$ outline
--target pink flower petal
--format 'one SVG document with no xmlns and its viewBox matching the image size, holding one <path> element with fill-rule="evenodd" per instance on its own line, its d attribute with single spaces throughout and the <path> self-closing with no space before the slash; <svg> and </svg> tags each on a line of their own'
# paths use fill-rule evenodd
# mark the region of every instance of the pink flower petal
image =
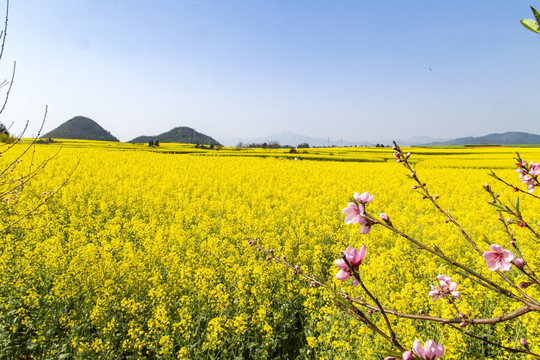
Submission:
<svg viewBox="0 0 540 360">
<path fill-rule="evenodd" d="M 503 251 L 503 250 L 502 246 L 495 244 L 490 245 L 489 247 L 493 252 L 498 253 L 502 253 Z"/>
<path fill-rule="evenodd" d="M 425 359 L 425 352 L 419 340 L 417 338 L 413 343 L 413 352 L 417 355 L 423 359 Z"/>
<path fill-rule="evenodd" d="M 487 252 L 484 252 L 483 256 L 487 264 L 487 266 L 490 271 L 494 271 L 497 270 L 498 266 L 497 261 L 497 255 L 494 253 L 490 251 L 485 251 Z"/>
<path fill-rule="evenodd" d="M 508 250 L 504 250 L 503 253 L 503 257 L 504 261 L 508 262 L 512 262 L 510 261 L 514 260 L 514 256 L 513 253 Z"/>
<path fill-rule="evenodd" d="M 339 280 L 343 281 L 348 279 L 350 277 L 351 273 L 342 269 L 336 274 L 336 278 Z"/>
<path fill-rule="evenodd" d="M 367 234 L 371 231 L 371 227 L 366 225 L 362 227 L 359 232 L 361 234 Z"/>
<path fill-rule="evenodd" d="M 362 244 L 360 249 L 358 253 L 358 260 L 357 264 L 358 264 L 362 263 L 365 257 L 366 253 L 366 248 L 364 244 Z"/>
</svg>

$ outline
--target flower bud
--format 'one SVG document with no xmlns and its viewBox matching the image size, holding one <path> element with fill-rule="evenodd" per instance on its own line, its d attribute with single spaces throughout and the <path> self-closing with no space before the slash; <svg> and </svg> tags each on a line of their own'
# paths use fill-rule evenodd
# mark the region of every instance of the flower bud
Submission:
<svg viewBox="0 0 540 360">
<path fill-rule="evenodd" d="M 419 312 L 420 315 L 424 315 L 425 313 L 426 312 L 422 309 L 420 309 Z"/>
<path fill-rule="evenodd" d="M 411 155 L 411 154 L 409 151 L 406 155 L 407 160 Z"/>
<path fill-rule="evenodd" d="M 528 348 L 528 344 L 526 340 L 527 339 L 521 338 L 520 341 L 520 343 L 523 347 Z"/>
<path fill-rule="evenodd" d="M 268 258 L 267 256 L 265 260 L 268 261 L 272 259 L 271 255 L 270 257 L 269 255 Z"/>
<path fill-rule="evenodd" d="M 294 269 L 291 274 L 294 275 L 298 274 L 297 273 Z"/>
<path fill-rule="evenodd" d="M 368 310 L 368 315 L 372 315 L 373 311 L 372 310 Z"/>
<path fill-rule="evenodd" d="M 468 316 L 467 315 L 463 313 L 459 313 L 459 317 L 463 319 L 468 319 Z"/>
<path fill-rule="evenodd" d="M 411 177 L 416 178 L 416 174 L 414 171 L 411 175 Z"/>
<path fill-rule="evenodd" d="M 469 324 L 466 322 L 461 322 L 459 325 L 459 327 L 463 328 L 467 326 Z"/>
<path fill-rule="evenodd" d="M 282 259 L 285 260 L 286 260 L 286 256 L 284 255 L 282 255 Z"/>
<path fill-rule="evenodd" d="M 435 197 L 436 201 L 439 197 L 439 195 L 436 195 Z"/>
<path fill-rule="evenodd" d="M 380 213 L 380 219 L 385 222 L 388 222 L 389 220 L 389 219 L 388 215 L 384 213 Z"/>
<path fill-rule="evenodd" d="M 402 160 L 398 158 L 396 161 L 398 163 L 402 162 L 400 161 Z"/>
<path fill-rule="evenodd" d="M 506 221 L 509 223 L 511 223 L 513 221 L 509 216 Z"/>
<path fill-rule="evenodd" d="M 522 282 L 518 284 L 519 288 L 524 289 L 528 288 L 532 283 L 530 282 Z"/>
<path fill-rule="evenodd" d="M 418 188 L 418 186 L 417 185 L 413 185 L 412 188 L 414 190 Z"/>
<path fill-rule="evenodd" d="M 489 189 L 489 184 L 488 183 L 484 183 L 486 184 L 484 185 L 486 189 Z"/>
<path fill-rule="evenodd" d="M 310 288 L 314 288 L 316 286 L 315 283 L 310 283 Z"/>
<path fill-rule="evenodd" d="M 525 261 L 523 259 L 519 258 L 515 259 L 514 262 L 515 266 L 521 269 L 524 267 L 525 263 Z"/>
<path fill-rule="evenodd" d="M 405 351 L 404 353 L 403 351 L 402 358 L 404 360 L 411 360 L 413 359 L 412 354 L 412 352 L 410 351 Z"/>
<path fill-rule="evenodd" d="M 295 265 L 295 269 L 298 270 L 300 269 L 299 265 Z"/>
<path fill-rule="evenodd" d="M 443 222 L 448 223 L 451 221 L 449 219 L 444 219 L 446 220 Z"/>
</svg>

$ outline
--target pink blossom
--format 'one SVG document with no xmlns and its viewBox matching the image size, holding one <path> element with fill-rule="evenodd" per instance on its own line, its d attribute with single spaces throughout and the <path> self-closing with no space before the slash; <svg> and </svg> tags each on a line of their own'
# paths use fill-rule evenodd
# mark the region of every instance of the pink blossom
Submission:
<svg viewBox="0 0 540 360">
<path fill-rule="evenodd" d="M 488 269 L 495 272 L 498 268 L 502 271 L 509 271 L 512 265 L 511 262 L 514 258 L 514 255 L 508 250 L 504 250 L 501 246 L 496 244 L 492 244 L 489 248 L 492 250 L 484 252 L 483 256 L 487 264 Z"/>
<path fill-rule="evenodd" d="M 366 247 L 362 244 L 359 251 L 356 249 L 349 246 L 344 252 L 342 252 L 349 263 L 355 271 L 358 271 L 359 267 L 363 260 L 366 254 Z M 340 269 L 336 276 L 337 279 L 342 281 L 346 280 L 351 276 L 351 272 L 344 259 L 340 259 L 335 260 L 335 265 L 340 268 Z M 357 286 L 359 283 L 354 276 L 352 280 L 354 286 Z"/>
<path fill-rule="evenodd" d="M 434 360 L 439 358 L 444 355 L 444 348 L 441 343 L 437 343 L 433 340 L 430 340 L 425 343 L 423 349 L 419 340 L 417 338 L 413 344 L 413 351 L 416 355 L 425 360 Z"/>
<path fill-rule="evenodd" d="M 365 192 L 361 195 L 356 191 L 353 196 L 353 197 L 358 204 L 354 202 L 348 203 L 346 208 L 343 209 L 342 212 L 346 217 L 344 221 L 347 224 L 359 223 L 362 227 L 359 232 L 362 234 L 366 234 L 370 232 L 372 223 L 367 220 L 362 216 L 364 213 L 364 205 L 369 202 L 373 201 L 374 195 L 367 192 Z"/>
<path fill-rule="evenodd" d="M 365 221 L 361 216 L 364 212 L 364 207 L 353 202 L 347 203 L 347 207 L 342 210 L 342 214 L 346 215 L 345 221 L 344 219 L 345 224 L 350 224 L 357 223 L 361 221 L 360 219 L 364 220 Z"/>
<path fill-rule="evenodd" d="M 441 290 L 435 286 L 434 285 L 430 285 L 431 289 L 431 291 L 427 294 L 432 297 L 434 301 L 436 301 L 440 298 L 443 297 L 443 294 Z"/>
<path fill-rule="evenodd" d="M 374 196 L 372 193 L 371 195 L 367 192 L 362 193 L 361 195 L 356 192 L 355 192 L 353 196 L 354 199 L 359 203 L 363 205 L 364 205 L 369 202 L 373 201 L 374 197 Z"/>
<path fill-rule="evenodd" d="M 527 162 L 523 161 L 517 164 L 518 168 L 516 170 L 520 175 L 520 181 L 527 185 L 528 191 L 532 193 L 537 183 L 537 176 L 540 175 L 540 163 L 535 163 L 531 161 L 527 170 Z"/>
<path fill-rule="evenodd" d="M 533 176 L 537 176 L 540 175 L 540 163 L 533 163 L 533 161 L 530 162 L 530 167 L 529 174 Z"/>
<path fill-rule="evenodd" d="M 535 183 L 534 178 L 529 175 L 526 175 L 522 177 L 520 175 L 521 181 L 521 182 L 527 185 L 527 188 L 528 192 L 532 193 L 533 192 L 535 187 Z"/>
<path fill-rule="evenodd" d="M 362 217 L 361 218 L 359 222 L 362 226 L 360 230 L 359 231 L 360 234 L 368 234 L 371 230 L 371 223 L 370 223 Z"/>
<path fill-rule="evenodd" d="M 457 282 L 452 282 L 452 278 L 447 276 L 444 274 L 440 274 L 436 277 L 439 280 L 440 288 L 430 284 L 432 290 L 427 294 L 432 297 L 435 302 L 440 298 L 444 297 L 446 295 L 450 295 L 456 298 L 460 299 L 460 294 L 457 290 Z"/>
</svg>

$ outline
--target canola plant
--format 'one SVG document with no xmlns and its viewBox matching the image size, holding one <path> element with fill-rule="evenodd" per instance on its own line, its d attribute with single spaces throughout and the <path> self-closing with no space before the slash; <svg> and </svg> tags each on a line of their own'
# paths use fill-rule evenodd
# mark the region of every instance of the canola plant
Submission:
<svg viewBox="0 0 540 360">
<path fill-rule="evenodd" d="M 460 259 L 487 276 L 492 276 L 481 259 L 468 249 L 460 234 L 415 193 L 402 168 L 392 160 L 392 149 L 309 149 L 309 153 L 294 156 L 272 152 L 242 152 L 224 149 L 211 152 L 176 151 L 165 143 L 158 149 L 87 142 L 61 148 L 62 144 L 38 145 L 10 166 L 26 145 L 17 145 L 0 157 L 4 190 L 2 228 L 7 227 L 0 241 L 0 358 L 152 359 L 331 359 L 382 358 L 376 353 L 388 346 L 333 304 L 327 293 L 302 281 L 278 265 L 266 261 L 247 242 L 254 237 L 306 271 L 356 296 L 363 295 L 348 282 L 337 281 L 334 262 L 347 246 L 366 246 L 367 254 L 361 269 L 364 280 L 387 307 L 412 314 L 421 310 L 450 317 L 452 309 L 427 295 L 439 272 L 459 278 L 436 259 L 415 249 L 409 242 L 382 228 L 361 236 L 356 228 L 344 225 L 342 210 L 354 192 L 375 194 L 370 210 L 388 214 L 393 223 L 426 243 Z M 514 152 L 518 150 L 524 159 L 540 161 L 539 148 L 471 148 L 437 149 L 411 149 L 417 170 L 444 207 L 464 226 L 465 231 L 487 250 L 490 244 L 508 242 L 481 186 L 491 180 L 487 171 L 494 168 L 500 177 L 515 182 Z M 445 342 L 445 359 L 469 358 L 507 359 L 509 355 L 440 325 L 393 318 L 395 328 L 404 344 L 428 336 Z M 465 279 L 459 279 L 460 308 L 474 316 L 495 316 L 511 310 L 511 304 Z M 479 334 L 511 345 L 525 336 L 534 350 L 540 338 L 536 316 L 529 316 L 477 330 Z M 522 248 L 535 267 L 540 253 L 532 241 Z M 524 201 L 524 213 L 538 221 L 540 204 Z M 14 186 L 40 165 L 40 172 L 20 187 Z M 501 198 L 515 199 L 516 194 L 500 185 Z M 515 226 L 515 235 L 527 239 L 527 232 Z M 537 297 L 536 287 L 526 290 Z"/>
</svg>

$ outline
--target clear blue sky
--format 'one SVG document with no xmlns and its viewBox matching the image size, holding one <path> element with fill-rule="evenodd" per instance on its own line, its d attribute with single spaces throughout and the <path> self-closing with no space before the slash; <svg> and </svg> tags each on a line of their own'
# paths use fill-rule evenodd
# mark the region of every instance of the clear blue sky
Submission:
<svg viewBox="0 0 540 360">
<path fill-rule="evenodd" d="M 10 102 L 0 120 L 19 129 L 26 120 L 32 121 L 28 135 L 36 133 L 46 104 L 50 108 L 44 132 L 50 131 L 75 115 L 89 116 L 123 142 L 140 135 L 156 135 L 177 126 L 190 126 L 221 141 L 235 136 L 258 137 L 289 131 L 315 137 L 363 141 L 421 136 L 448 138 L 485 135 L 492 132 L 523 131 L 540 134 L 540 37 L 522 27 L 518 20 L 533 17 L 529 4 L 540 8 L 540 2 L 518 0 L 334 1 L 305 0 L 273 1 L 241 0 L 234 1 L 164 0 L 11 0 L 5 55 L 0 65 L 0 75 L 9 78 L 13 60 L 17 62 L 17 72 Z"/>
</svg>

